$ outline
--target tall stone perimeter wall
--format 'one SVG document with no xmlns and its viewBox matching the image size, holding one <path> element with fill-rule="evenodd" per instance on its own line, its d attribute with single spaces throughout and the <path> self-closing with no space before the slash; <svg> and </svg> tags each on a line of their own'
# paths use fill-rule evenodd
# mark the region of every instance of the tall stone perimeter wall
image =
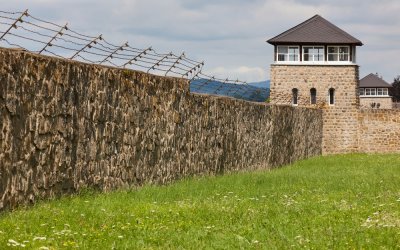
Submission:
<svg viewBox="0 0 400 250">
<path fill-rule="evenodd" d="M 395 152 L 400 153 L 400 110 L 396 109 L 391 110 L 375 109 L 361 109 L 359 115 L 359 151 L 367 153 L 391 153 Z"/>
<path fill-rule="evenodd" d="M 323 154 L 335 154 L 342 153 L 357 152 L 358 148 L 358 118 L 359 100 L 357 91 L 358 89 L 358 65 L 341 65 L 337 66 L 331 65 L 279 65 L 275 64 L 271 66 L 271 102 L 278 104 L 287 104 L 291 103 L 292 89 L 297 88 L 299 92 L 299 107 L 310 107 L 323 108 Z M 317 92 L 317 105 L 310 105 L 310 88 L 315 88 Z M 330 88 L 335 88 L 335 105 L 328 105 L 328 92 Z"/>
<path fill-rule="evenodd" d="M 83 187 L 93 187 L 106 190 L 118 187 L 151 183 L 165 183 L 187 176 L 199 174 L 214 174 L 232 171 L 274 167 L 300 159 L 321 154 L 322 128 L 322 111 L 299 108 L 270 106 L 225 98 L 220 98 L 190 94 L 187 80 L 155 76 L 128 70 L 103 67 L 36 55 L 19 51 L 0 49 L 0 208 L 10 208 L 42 198 L 51 197 L 76 191 Z"/>
</svg>

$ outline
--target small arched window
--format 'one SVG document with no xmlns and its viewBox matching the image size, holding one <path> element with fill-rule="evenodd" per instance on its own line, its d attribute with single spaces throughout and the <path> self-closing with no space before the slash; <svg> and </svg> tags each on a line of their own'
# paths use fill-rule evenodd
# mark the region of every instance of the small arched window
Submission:
<svg viewBox="0 0 400 250">
<path fill-rule="evenodd" d="M 335 103 L 335 90 L 334 88 L 330 88 L 329 91 L 329 105 L 334 105 Z"/>
<path fill-rule="evenodd" d="M 317 92 L 315 88 L 311 88 L 310 91 L 310 102 L 311 104 L 315 104 L 317 103 L 317 99 L 316 95 L 317 97 Z"/>
<path fill-rule="evenodd" d="M 292 104 L 294 105 L 298 105 L 298 90 L 297 88 L 293 88 L 292 91 Z"/>
</svg>

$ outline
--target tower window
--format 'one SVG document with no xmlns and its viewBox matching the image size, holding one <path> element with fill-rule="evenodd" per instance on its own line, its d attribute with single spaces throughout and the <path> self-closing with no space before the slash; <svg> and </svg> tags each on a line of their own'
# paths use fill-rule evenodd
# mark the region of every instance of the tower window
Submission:
<svg viewBox="0 0 400 250">
<path fill-rule="evenodd" d="M 315 88 L 311 88 L 313 89 L 310 89 L 310 102 L 311 104 L 315 104 L 317 103 L 317 99 L 316 94 L 317 92 Z"/>
<path fill-rule="evenodd" d="M 296 106 L 298 105 L 298 90 L 299 89 L 295 88 L 293 89 L 292 90 L 292 104 Z"/>
<path fill-rule="evenodd" d="M 334 105 L 335 103 L 335 90 L 334 88 L 330 88 L 329 91 L 329 105 Z"/>
<path fill-rule="evenodd" d="M 278 46 L 277 49 L 277 61 L 299 61 L 299 47 L 297 46 Z"/>
<path fill-rule="evenodd" d="M 324 61 L 324 48 L 323 46 L 313 47 L 308 46 L 304 46 L 303 49 L 303 61 Z"/>
<path fill-rule="evenodd" d="M 328 61 L 350 61 L 350 50 L 349 46 L 328 46 Z"/>
</svg>

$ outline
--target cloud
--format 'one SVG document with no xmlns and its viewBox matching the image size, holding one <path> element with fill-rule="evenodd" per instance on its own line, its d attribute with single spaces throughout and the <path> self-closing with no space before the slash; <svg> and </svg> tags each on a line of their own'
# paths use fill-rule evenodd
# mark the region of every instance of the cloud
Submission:
<svg viewBox="0 0 400 250">
<path fill-rule="evenodd" d="M 214 76 L 216 76 L 216 78 L 224 79 L 229 75 L 231 80 L 242 79 L 246 79 L 248 83 L 249 82 L 256 82 L 261 80 L 266 79 L 267 71 L 268 70 L 258 67 L 254 67 L 240 66 L 236 68 L 215 67 L 217 68 L 215 68 L 210 70 L 210 74 Z"/>
<path fill-rule="evenodd" d="M 111 1 L 101 0 L 22 0 L 16 1 L 0 0 L 2 10 L 22 10 L 29 8 L 31 14 L 61 24 L 68 22 L 73 29 L 93 36 L 103 34 L 106 39 L 119 44 L 128 41 L 130 45 L 140 48 L 151 46 L 161 52 L 173 51 L 177 54 L 183 51 L 191 58 L 205 62 L 208 70 L 223 68 L 227 78 L 241 76 L 245 82 L 250 79 L 261 80 L 269 77 L 269 66 L 273 60 L 273 47 L 264 41 L 300 23 L 316 14 L 321 15 L 349 33 L 363 41 L 365 45 L 359 50 L 358 61 L 361 66 L 362 74 L 379 71 L 387 80 L 399 74 L 398 55 L 400 40 L 399 25 L 400 2 L 396 0 L 365 0 L 361 2 L 356 0 L 245 0 L 136 0 L 115 0 Z M 248 73 L 240 73 L 238 69 L 244 66 L 250 69 L 258 68 L 267 73 L 263 74 L 256 70 L 247 70 Z M 379 56 L 384 62 L 376 60 Z"/>
</svg>

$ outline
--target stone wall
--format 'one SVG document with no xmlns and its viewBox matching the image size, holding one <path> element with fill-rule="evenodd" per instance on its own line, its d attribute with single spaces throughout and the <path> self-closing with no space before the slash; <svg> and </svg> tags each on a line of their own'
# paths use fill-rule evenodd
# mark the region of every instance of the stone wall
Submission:
<svg viewBox="0 0 400 250">
<path fill-rule="evenodd" d="M 391 153 L 395 152 L 400 153 L 400 110 L 364 109 L 366 110 L 360 110 L 359 117 L 359 151 L 367 153 Z"/>
<path fill-rule="evenodd" d="M 379 109 L 392 109 L 393 107 L 392 97 L 391 97 L 387 96 L 389 97 L 360 97 L 360 107 L 369 109 L 372 108 L 378 108 L 378 106 L 377 106 L 379 103 Z M 370 106 L 372 105 L 370 104 L 375 103 L 375 107 Z"/>
<path fill-rule="evenodd" d="M 287 104 L 291 103 L 292 88 L 297 88 L 299 92 L 299 107 L 311 107 L 322 108 L 323 112 L 323 154 L 335 154 L 342 153 L 357 152 L 358 148 L 358 110 L 359 106 L 358 97 L 358 65 L 281 65 L 275 64 L 271 66 L 271 102 L 278 104 Z M 317 92 L 317 105 L 310 105 L 310 88 L 315 88 Z M 328 94 L 330 88 L 335 88 L 335 101 L 334 105 L 329 105 Z"/>
<path fill-rule="evenodd" d="M 11 208 L 43 198 L 53 197 L 76 191 L 83 187 L 92 187 L 104 190 L 147 183 L 165 183 L 187 176 L 202 174 L 216 174 L 233 171 L 269 168 L 312 156 L 321 154 L 322 132 L 322 111 L 313 109 L 272 106 L 231 99 L 189 94 L 188 82 L 182 79 L 156 76 L 129 70 L 110 68 L 47 57 L 14 50 L 0 49 L 0 208 Z"/>
</svg>

